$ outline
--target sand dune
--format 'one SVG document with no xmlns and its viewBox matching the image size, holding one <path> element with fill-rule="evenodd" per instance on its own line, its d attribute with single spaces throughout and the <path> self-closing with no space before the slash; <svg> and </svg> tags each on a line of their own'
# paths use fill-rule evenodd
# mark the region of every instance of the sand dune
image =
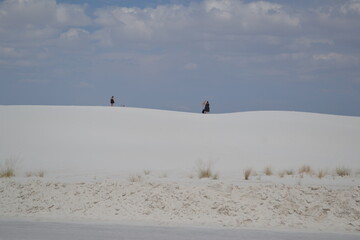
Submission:
<svg viewBox="0 0 360 240">
<path fill-rule="evenodd" d="M 360 170 L 360 118 L 293 112 L 250 112 L 227 114 L 210 115 L 129 108 L 91 107 L 6 106 L 0 106 L 1 120 L 0 159 L 17 158 L 23 170 L 36 170 L 40 168 L 49 171 L 110 171 L 146 169 L 162 170 L 177 169 L 186 170 L 198 161 L 213 161 L 220 171 L 241 171 L 245 167 L 262 168 L 269 166 L 276 168 L 296 168 L 305 164 L 318 168 L 334 168 L 342 166 Z"/>
<path fill-rule="evenodd" d="M 293 112 L 251 112 L 210 115 L 144 109 L 108 107 L 0 106 L 0 159 L 2 166 L 9 159 L 14 162 L 17 177 L 0 179 L 0 218 L 11 218 L 15 217 L 36 219 L 93 220 L 171 225 L 195 225 L 262 228 L 283 228 L 331 231 L 360 231 L 360 184 L 358 172 L 360 168 L 360 118 Z M 196 167 L 200 160 L 205 164 L 211 163 L 211 169 L 218 174 L 215 180 L 197 178 Z M 328 174 L 321 179 L 314 175 L 297 173 L 297 168 L 308 164 L 313 170 L 322 169 Z M 351 176 L 339 177 L 331 171 L 340 166 L 350 169 Z M 25 177 L 25 172 L 34 172 L 44 170 L 45 178 Z M 244 181 L 244 169 L 250 167 L 258 173 Z M 294 169 L 294 174 L 280 178 L 276 172 L 284 169 Z M 266 176 L 262 171 L 268 165 L 274 170 L 273 176 Z"/>
</svg>

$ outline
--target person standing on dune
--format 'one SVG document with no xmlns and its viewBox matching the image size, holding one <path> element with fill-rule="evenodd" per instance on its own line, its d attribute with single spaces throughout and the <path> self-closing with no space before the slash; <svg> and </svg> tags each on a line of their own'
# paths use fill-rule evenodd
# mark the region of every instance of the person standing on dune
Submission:
<svg viewBox="0 0 360 240">
<path fill-rule="evenodd" d="M 206 100 L 203 102 L 204 108 L 202 111 L 203 114 L 206 114 L 210 112 L 210 106 L 209 101 Z"/>
<path fill-rule="evenodd" d="M 112 96 L 110 100 L 111 107 L 112 106 L 114 106 L 115 102 L 114 96 Z"/>
</svg>

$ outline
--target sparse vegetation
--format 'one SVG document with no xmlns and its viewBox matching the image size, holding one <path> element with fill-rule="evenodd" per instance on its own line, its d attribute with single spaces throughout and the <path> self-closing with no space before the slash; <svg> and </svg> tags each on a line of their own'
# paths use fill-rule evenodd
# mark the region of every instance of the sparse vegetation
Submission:
<svg viewBox="0 0 360 240">
<path fill-rule="evenodd" d="M 342 177 L 346 176 L 350 176 L 351 174 L 351 170 L 347 168 L 343 167 L 338 167 L 340 168 L 336 168 L 336 173 L 337 175 Z"/>
<path fill-rule="evenodd" d="M 203 162 L 198 162 L 198 167 L 197 165 L 198 169 L 197 168 L 198 172 L 198 176 L 200 179 L 203 178 L 210 178 L 212 175 L 211 165 L 209 162 L 206 166 Z"/>
<path fill-rule="evenodd" d="M 132 182 L 141 182 L 142 181 L 142 177 L 143 176 L 139 175 L 133 174 L 135 175 L 130 175 L 128 178 L 129 181 Z"/>
<path fill-rule="evenodd" d="M 0 178 L 8 178 L 13 177 L 15 176 L 15 172 L 14 169 L 13 169 L 9 167 L 5 167 L 5 169 L 1 170 L 0 171 Z"/>
<path fill-rule="evenodd" d="M 327 171 L 323 170 L 319 170 L 317 176 L 320 180 L 321 179 L 327 175 Z"/>
<path fill-rule="evenodd" d="M 149 170 L 144 170 L 144 174 L 145 176 L 150 175 L 151 171 Z"/>
<path fill-rule="evenodd" d="M 305 165 L 301 167 L 298 172 L 300 173 L 298 174 L 305 174 L 312 175 L 313 173 L 313 172 L 310 166 L 309 165 Z"/>
<path fill-rule="evenodd" d="M 244 173 L 244 178 L 245 180 L 249 180 L 249 176 L 250 177 L 252 172 L 252 168 L 249 168 L 245 170 Z"/>
<path fill-rule="evenodd" d="M 4 165 L 0 165 L 0 178 L 6 178 L 15 177 L 15 167 L 16 161 L 14 159 L 10 158 L 5 161 Z"/>
<path fill-rule="evenodd" d="M 273 174 L 273 170 L 272 172 L 271 166 L 270 168 L 269 166 L 264 169 L 264 174 L 267 176 L 272 176 Z"/>
<path fill-rule="evenodd" d="M 25 174 L 27 178 L 28 177 L 39 177 L 43 178 L 45 176 L 45 172 L 43 171 L 39 171 L 35 172 L 28 172 Z"/>
<path fill-rule="evenodd" d="M 214 180 L 218 180 L 219 179 L 219 175 L 220 174 L 217 173 L 213 174 L 212 179 Z"/>
<path fill-rule="evenodd" d="M 285 175 L 294 175 L 294 171 L 290 169 L 285 170 L 281 171 L 278 173 L 279 177 L 283 178 Z"/>
<path fill-rule="evenodd" d="M 201 161 L 198 161 L 197 166 L 197 174 L 199 179 L 205 178 L 209 178 L 215 180 L 216 180 L 220 177 L 219 176 L 218 174 L 213 172 L 212 167 L 212 163 L 210 162 L 205 163 Z"/>
</svg>

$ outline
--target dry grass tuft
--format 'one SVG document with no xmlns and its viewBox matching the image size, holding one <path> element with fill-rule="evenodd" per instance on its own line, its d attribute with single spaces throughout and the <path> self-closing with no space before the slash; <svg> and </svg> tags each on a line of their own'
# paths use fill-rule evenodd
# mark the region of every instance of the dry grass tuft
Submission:
<svg viewBox="0 0 360 240">
<path fill-rule="evenodd" d="M 219 175 L 220 174 L 217 173 L 213 174 L 212 179 L 214 180 L 218 180 L 219 179 Z"/>
<path fill-rule="evenodd" d="M 264 170 L 264 174 L 267 176 L 272 176 L 273 175 L 273 171 L 272 171 L 271 167 L 266 167 Z"/>
<path fill-rule="evenodd" d="M 294 171 L 291 169 L 286 169 L 288 170 L 284 170 L 278 173 L 279 177 L 283 178 L 285 175 L 294 175 Z"/>
<path fill-rule="evenodd" d="M 14 169 L 8 167 L 4 168 L 6 169 L 0 170 L 0 178 L 6 178 L 15 177 L 15 173 Z"/>
<path fill-rule="evenodd" d="M 10 158 L 5 161 L 4 165 L 0 165 L 0 178 L 6 178 L 15 177 L 15 170 L 16 160 L 11 158 Z"/>
<path fill-rule="evenodd" d="M 278 174 L 280 178 L 283 178 L 284 177 L 286 173 L 285 170 L 280 172 L 278 173 L 280 174 Z"/>
<path fill-rule="evenodd" d="M 133 174 L 135 175 L 130 175 L 128 178 L 129 181 L 134 183 L 135 182 L 141 182 L 143 179 L 141 175 L 139 175 Z"/>
<path fill-rule="evenodd" d="M 211 169 L 209 168 L 200 170 L 199 169 L 198 176 L 200 179 L 203 178 L 211 178 L 213 174 Z"/>
<path fill-rule="evenodd" d="M 244 173 L 244 178 L 245 180 L 249 180 L 249 176 L 250 177 L 252 172 L 252 168 L 249 168 L 245 170 Z"/>
<path fill-rule="evenodd" d="M 218 174 L 213 172 L 212 167 L 212 163 L 210 162 L 205 163 L 201 161 L 198 161 L 197 166 L 197 174 L 199 179 L 205 178 L 209 178 L 215 180 L 216 180 L 220 177 L 219 176 Z"/>
<path fill-rule="evenodd" d="M 351 174 L 351 170 L 347 168 L 343 167 L 338 167 L 340 168 L 336 168 L 336 173 L 337 175 L 342 177 L 346 176 L 350 176 Z"/>
<path fill-rule="evenodd" d="M 317 176 L 320 180 L 321 179 L 327 175 L 327 171 L 325 170 L 319 170 Z"/>
<path fill-rule="evenodd" d="M 313 173 L 313 172 L 310 166 L 309 165 L 305 165 L 301 167 L 298 172 L 300 173 L 298 174 L 305 174 L 312 175 Z"/>
</svg>

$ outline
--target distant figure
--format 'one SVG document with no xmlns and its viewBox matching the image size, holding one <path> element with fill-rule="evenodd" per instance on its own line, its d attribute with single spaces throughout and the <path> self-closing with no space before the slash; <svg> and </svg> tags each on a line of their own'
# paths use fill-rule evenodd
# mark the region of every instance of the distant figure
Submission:
<svg viewBox="0 0 360 240">
<path fill-rule="evenodd" d="M 114 106 L 115 102 L 114 96 L 112 96 L 110 100 L 111 107 L 112 106 Z"/>
<path fill-rule="evenodd" d="M 203 114 L 206 114 L 210 112 L 210 107 L 209 100 L 208 102 L 207 100 L 203 102 L 204 108 L 202 111 Z"/>
</svg>

